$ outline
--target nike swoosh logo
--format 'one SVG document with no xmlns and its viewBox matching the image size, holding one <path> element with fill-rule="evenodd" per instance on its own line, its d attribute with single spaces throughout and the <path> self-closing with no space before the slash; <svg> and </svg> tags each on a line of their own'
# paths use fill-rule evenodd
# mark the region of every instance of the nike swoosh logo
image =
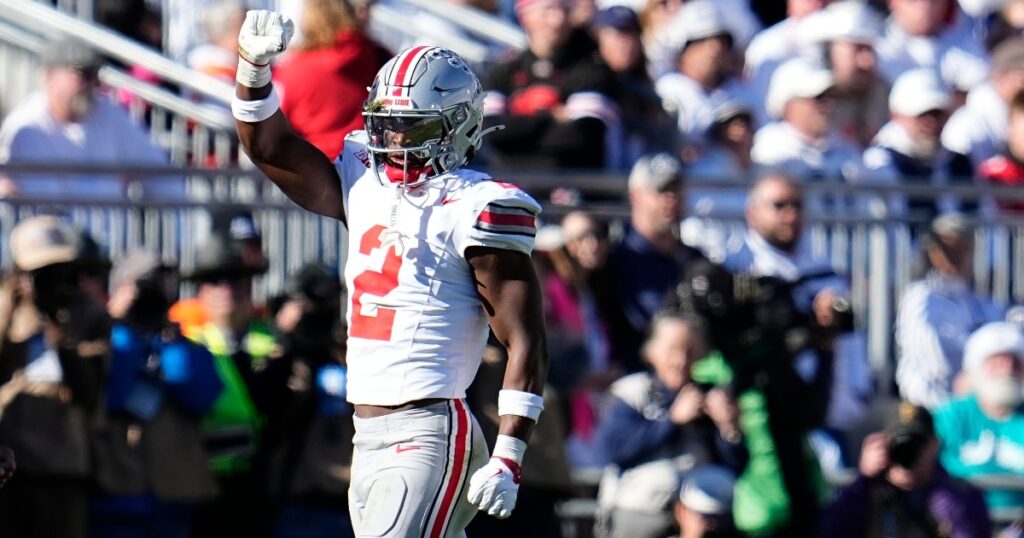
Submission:
<svg viewBox="0 0 1024 538">
<path fill-rule="evenodd" d="M 413 450 L 416 450 L 422 448 L 419 446 L 408 446 L 396 445 L 396 453 L 401 453 Z"/>
<path fill-rule="evenodd" d="M 458 198 L 453 198 L 445 197 L 442 201 L 442 205 L 446 205 L 450 203 L 455 202 L 459 200 Z"/>
</svg>

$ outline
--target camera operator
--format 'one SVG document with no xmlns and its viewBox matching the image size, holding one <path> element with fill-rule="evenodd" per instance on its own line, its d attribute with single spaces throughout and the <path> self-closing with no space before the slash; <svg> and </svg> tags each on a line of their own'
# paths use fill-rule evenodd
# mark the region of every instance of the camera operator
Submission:
<svg viewBox="0 0 1024 538">
<path fill-rule="evenodd" d="M 345 401 L 346 373 L 344 339 L 345 328 L 340 318 L 343 290 L 336 273 L 319 264 L 308 264 L 292 277 L 286 287 L 286 294 L 274 301 L 275 327 L 279 351 L 270 357 L 253 390 L 255 402 L 266 418 L 264 448 L 268 462 L 269 493 L 277 508 L 275 536 L 282 538 L 312 536 L 352 536 L 351 523 L 346 509 L 353 430 L 351 406 Z"/>
<path fill-rule="evenodd" d="M 629 375 L 614 383 L 610 388 L 611 398 L 597 433 L 598 443 L 612 467 L 602 481 L 599 494 L 600 516 L 598 531 L 607 537 L 655 538 L 667 536 L 673 526 L 672 508 L 678 492 L 678 475 L 704 464 L 717 462 L 737 472 L 747 463 L 736 403 L 722 389 L 699 386 L 692 380 L 691 371 L 694 363 L 707 353 L 707 345 L 701 320 L 672 312 L 664 312 L 656 315 L 651 324 L 649 337 L 641 349 L 650 370 Z"/>
<path fill-rule="evenodd" d="M 758 180 L 750 193 L 747 208 L 748 234 L 731 246 L 723 267 L 706 260 L 692 264 L 669 299 L 679 310 L 705 318 L 713 346 L 721 353 L 720 373 L 715 376 L 739 400 L 743 431 L 750 462 L 736 480 L 735 513 L 737 529 L 750 534 L 788 537 L 813 535 L 826 484 L 810 445 L 811 433 L 828 423 L 849 425 L 865 412 L 870 377 L 863 354 L 833 351 L 843 340 L 842 333 L 852 329 L 852 318 L 840 297 L 845 285 L 826 265 L 811 257 L 802 239 L 803 199 L 801 188 L 789 178 L 773 172 Z M 832 441 L 828 462 L 838 468 L 841 457 L 838 443 Z"/>
<path fill-rule="evenodd" d="M 18 454 L 19 475 L 0 491 L 0 536 L 81 538 L 86 533 L 88 490 L 91 471 L 87 431 L 89 416 L 99 400 L 109 339 L 109 320 L 103 311 L 79 287 L 75 231 L 55 217 L 43 216 L 26 219 L 13 228 L 9 242 L 16 269 L 0 291 L 0 443 Z"/>
<path fill-rule="evenodd" d="M 748 232 L 741 246 L 729 252 L 723 264 L 731 271 L 761 277 L 774 277 L 787 282 L 802 282 L 794 292 L 809 299 L 814 320 L 825 331 L 815 331 L 816 349 L 802 353 L 796 358 L 796 369 L 807 383 L 820 385 L 826 393 L 827 403 L 823 420 L 814 426 L 825 428 L 816 433 L 813 439 L 823 467 L 830 472 L 844 467 L 845 431 L 864 419 L 873 388 L 863 335 L 848 332 L 852 327 L 838 327 L 851 323 L 840 311 L 849 304 L 843 297 L 848 287 L 845 280 L 836 275 L 827 261 L 813 256 L 803 235 L 804 213 L 802 188 L 791 179 L 777 174 L 770 174 L 761 178 L 749 193 L 746 213 Z"/>
<path fill-rule="evenodd" d="M 182 336 L 178 327 L 167 320 L 167 311 L 179 291 L 176 270 L 163 264 L 155 253 L 136 250 L 119 259 L 111 272 L 108 311 L 114 320 L 111 338 L 111 367 L 107 382 L 106 406 L 94 431 L 94 438 L 98 491 L 92 503 L 90 535 L 150 538 L 184 538 L 190 535 L 191 514 L 197 503 L 214 497 L 216 490 L 200 435 L 199 422 L 220 394 L 223 387 L 209 351 Z"/>
<path fill-rule="evenodd" d="M 992 534 L 992 527 L 982 493 L 972 485 L 950 477 L 938 460 L 939 446 L 931 416 L 926 409 L 902 402 L 894 424 L 885 431 L 869 435 L 863 443 L 858 475 L 854 482 L 839 491 L 836 499 L 821 517 L 820 535 L 834 538 L 874 536 L 897 536 L 907 538 L 927 538 L 945 536 L 960 538 L 989 538 Z"/>
</svg>

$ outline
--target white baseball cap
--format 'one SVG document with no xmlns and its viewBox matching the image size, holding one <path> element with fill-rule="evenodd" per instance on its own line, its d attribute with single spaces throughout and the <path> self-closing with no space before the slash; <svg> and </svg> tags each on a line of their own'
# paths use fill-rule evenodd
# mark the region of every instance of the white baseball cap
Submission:
<svg viewBox="0 0 1024 538">
<path fill-rule="evenodd" d="M 632 167 L 628 180 L 628 187 L 629 191 L 642 190 L 661 190 L 674 183 L 681 183 L 683 179 L 683 168 L 679 160 L 674 156 L 668 153 L 664 152 L 642 156 Z"/>
<path fill-rule="evenodd" d="M 950 92 L 933 69 L 925 68 L 916 68 L 905 72 L 896 79 L 890 92 L 889 99 L 889 108 L 892 113 L 907 116 L 918 116 L 932 110 L 946 110 L 951 104 Z"/>
<path fill-rule="evenodd" d="M 776 69 L 771 78 L 766 103 L 766 108 L 769 115 L 774 118 L 780 118 L 788 102 L 795 98 L 811 98 L 819 96 L 835 85 L 835 80 L 831 72 L 820 65 L 806 58 L 796 57 L 785 62 Z"/>
<path fill-rule="evenodd" d="M 1019 326 L 1013 323 L 1001 321 L 986 324 L 972 333 L 965 344 L 963 366 L 964 370 L 968 372 L 976 372 L 988 358 L 998 354 L 1007 353 L 1014 355 L 1018 360 L 1024 361 L 1024 333 Z"/>
<path fill-rule="evenodd" d="M 823 10 L 813 13 L 802 20 L 800 24 L 800 32 L 804 38 L 805 42 L 820 43 L 835 41 L 843 41 L 859 43 L 874 44 L 881 34 L 883 26 L 883 21 L 880 15 L 872 8 L 860 0 L 842 0 L 830 4 Z"/>
<path fill-rule="evenodd" d="M 718 6 L 709 0 L 694 0 L 685 3 L 669 25 L 669 35 L 671 35 L 671 49 L 677 54 L 681 52 L 689 42 L 708 38 L 719 35 L 727 35 L 733 37 Z"/>
<path fill-rule="evenodd" d="M 706 465 L 695 468 L 684 477 L 679 499 L 686 508 L 704 515 L 722 515 L 731 513 L 735 479 L 732 473 L 721 467 L 714 465 Z"/>
</svg>

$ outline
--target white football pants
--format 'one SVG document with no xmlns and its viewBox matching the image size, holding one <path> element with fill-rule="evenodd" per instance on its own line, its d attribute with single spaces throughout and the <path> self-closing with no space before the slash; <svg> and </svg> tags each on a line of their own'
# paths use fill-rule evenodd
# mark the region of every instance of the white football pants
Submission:
<svg viewBox="0 0 1024 538">
<path fill-rule="evenodd" d="M 490 457 L 479 426 L 463 400 L 450 400 L 421 408 L 402 411 L 375 418 L 354 418 L 355 433 L 349 500 L 350 514 L 356 537 L 436 538 L 464 536 L 464 530 L 478 510 L 468 502 L 465 489 L 472 473 L 484 466 Z"/>
</svg>

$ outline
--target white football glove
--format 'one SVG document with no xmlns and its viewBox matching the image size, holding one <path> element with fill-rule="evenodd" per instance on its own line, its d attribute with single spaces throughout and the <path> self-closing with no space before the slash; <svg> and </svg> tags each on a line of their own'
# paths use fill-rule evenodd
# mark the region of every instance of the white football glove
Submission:
<svg viewBox="0 0 1024 538">
<path fill-rule="evenodd" d="M 238 42 L 239 53 L 244 59 L 257 66 L 263 66 L 269 64 L 272 59 L 285 50 L 294 32 L 294 24 L 289 18 L 279 13 L 263 10 L 251 10 L 247 12 L 239 34 Z"/>
<path fill-rule="evenodd" d="M 480 510 L 500 519 L 505 519 L 510 516 L 516 504 L 521 476 L 520 466 L 513 460 L 501 457 L 491 457 L 487 464 L 473 474 L 470 479 L 468 491 L 468 500 Z"/>
</svg>

